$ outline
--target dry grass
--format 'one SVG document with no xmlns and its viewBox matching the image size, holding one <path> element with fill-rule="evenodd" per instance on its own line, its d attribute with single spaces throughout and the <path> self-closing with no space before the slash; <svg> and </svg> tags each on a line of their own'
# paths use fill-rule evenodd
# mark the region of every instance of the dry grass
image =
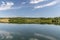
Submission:
<svg viewBox="0 0 60 40">
<path fill-rule="evenodd" d="M 5 18 L 6 19 L 0 19 L 0 22 L 9 22 L 9 19 Z"/>
</svg>

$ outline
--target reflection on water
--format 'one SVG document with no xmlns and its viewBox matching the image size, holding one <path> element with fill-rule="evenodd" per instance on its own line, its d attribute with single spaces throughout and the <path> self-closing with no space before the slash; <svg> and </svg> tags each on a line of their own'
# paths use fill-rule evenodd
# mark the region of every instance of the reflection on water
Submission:
<svg viewBox="0 0 60 40">
<path fill-rule="evenodd" d="M 0 31 L 0 40 L 5 39 L 5 40 L 10 39 L 14 38 L 13 37 L 11 34 L 11 33 L 4 31 Z"/>
<path fill-rule="evenodd" d="M 33 24 L 0 24 L 0 40 L 60 40 L 60 26 L 52 25 L 47 25 Z"/>
</svg>

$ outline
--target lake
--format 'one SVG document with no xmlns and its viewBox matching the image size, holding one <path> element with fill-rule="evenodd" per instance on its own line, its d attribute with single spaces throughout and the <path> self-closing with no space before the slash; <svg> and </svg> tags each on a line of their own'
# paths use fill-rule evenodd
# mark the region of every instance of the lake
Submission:
<svg viewBox="0 0 60 40">
<path fill-rule="evenodd" d="M 4 23 L 0 23 L 0 40 L 60 40 L 60 26 L 59 25 L 55 25 L 41 24 L 12 24 Z"/>
</svg>

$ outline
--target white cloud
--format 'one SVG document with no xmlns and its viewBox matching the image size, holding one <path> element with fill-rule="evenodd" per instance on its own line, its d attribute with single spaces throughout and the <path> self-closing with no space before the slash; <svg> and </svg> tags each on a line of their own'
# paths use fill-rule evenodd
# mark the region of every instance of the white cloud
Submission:
<svg viewBox="0 0 60 40">
<path fill-rule="evenodd" d="M 47 6 L 52 6 L 58 3 L 56 0 L 53 1 L 47 4 L 35 6 L 34 9 L 40 8 L 49 7 Z"/>
<path fill-rule="evenodd" d="M 0 10 L 6 10 L 11 9 L 14 4 L 13 2 L 2 2 L 2 4 L 0 6 Z"/>
<path fill-rule="evenodd" d="M 47 1 L 45 0 L 31 0 L 30 3 L 31 4 L 36 4 L 40 2 Z"/>
</svg>

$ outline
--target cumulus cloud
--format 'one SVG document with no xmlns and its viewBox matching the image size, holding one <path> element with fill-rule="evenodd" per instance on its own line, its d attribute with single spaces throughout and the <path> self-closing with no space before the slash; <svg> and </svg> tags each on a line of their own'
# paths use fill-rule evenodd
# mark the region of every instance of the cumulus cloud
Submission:
<svg viewBox="0 0 60 40">
<path fill-rule="evenodd" d="M 3 2 L 2 0 L 2 4 L 0 6 L 0 10 L 6 10 L 11 9 L 14 4 L 13 2 Z"/>
<path fill-rule="evenodd" d="M 34 7 L 34 9 L 42 8 L 50 6 L 52 6 L 58 3 L 58 2 L 59 1 L 55 0 L 51 2 L 43 5 L 39 5 Z"/>
<path fill-rule="evenodd" d="M 49 0 L 30 0 L 30 1 L 27 5 L 26 3 L 28 2 L 22 2 L 21 5 L 18 6 L 14 5 L 17 3 L 10 2 L 6 2 L 2 1 L 0 5 L 0 12 L 2 10 L 15 9 L 19 9 L 25 7 L 26 8 L 27 7 L 31 7 L 32 8 L 33 7 L 35 9 L 44 8 L 45 7 L 52 6 L 58 3 L 58 0 L 53 0 L 53 1 L 46 4 L 40 5 L 39 4 L 40 2 L 44 3 L 42 2 L 47 2 Z"/>
<path fill-rule="evenodd" d="M 30 3 L 33 4 L 34 4 L 45 1 L 46 0 L 31 0 Z"/>
</svg>

